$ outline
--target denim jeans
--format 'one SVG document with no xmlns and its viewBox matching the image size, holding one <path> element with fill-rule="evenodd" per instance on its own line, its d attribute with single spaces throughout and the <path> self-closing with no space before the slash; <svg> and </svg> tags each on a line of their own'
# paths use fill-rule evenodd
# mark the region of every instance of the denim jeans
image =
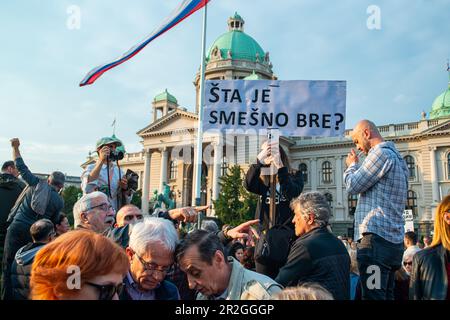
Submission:
<svg viewBox="0 0 450 320">
<path fill-rule="evenodd" d="M 377 235 L 372 233 L 365 233 L 357 245 L 357 259 L 361 282 L 362 296 L 362 300 L 394 300 L 394 280 L 395 273 L 401 266 L 402 259 L 404 248 L 402 243 L 396 244 L 392 243 Z"/>
</svg>

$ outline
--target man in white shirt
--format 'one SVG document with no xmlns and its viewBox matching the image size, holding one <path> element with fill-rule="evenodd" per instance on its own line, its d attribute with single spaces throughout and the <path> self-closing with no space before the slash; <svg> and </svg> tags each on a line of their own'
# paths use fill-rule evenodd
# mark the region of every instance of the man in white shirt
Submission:
<svg viewBox="0 0 450 320">
<path fill-rule="evenodd" d="M 97 142 L 96 147 L 98 158 L 95 164 L 88 165 L 81 176 L 82 183 L 81 186 L 84 194 L 96 191 L 104 192 L 108 197 L 116 213 L 123 205 L 130 203 L 131 198 L 131 194 L 128 187 L 124 172 L 120 169 L 116 161 L 120 159 L 117 148 L 122 146 L 122 142 L 116 138 L 112 137 L 104 137 Z"/>
</svg>

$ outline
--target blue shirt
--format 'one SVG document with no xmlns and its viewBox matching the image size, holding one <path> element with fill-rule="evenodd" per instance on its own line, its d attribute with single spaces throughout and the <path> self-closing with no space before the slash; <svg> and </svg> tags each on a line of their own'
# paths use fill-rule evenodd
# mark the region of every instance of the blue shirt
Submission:
<svg viewBox="0 0 450 320">
<path fill-rule="evenodd" d="M 408 183 L 408 170 L 405 162 L 400 154 L 397 150 L 392 142 L 383 142 L 370 149 L 369 153 L 364 161 L 361 165 L 355 163 L 349 166 L 344 174 L 344 178 L 346 189 L 349 194 L 359 194 L 359 197 L 355 213 L 355 240 L 362 238 L 363 233 L 375 233 L 391 243 L 402 243 L 404 235 L 404 224 L 403 213 L 406 204 Z"/>
</svg>

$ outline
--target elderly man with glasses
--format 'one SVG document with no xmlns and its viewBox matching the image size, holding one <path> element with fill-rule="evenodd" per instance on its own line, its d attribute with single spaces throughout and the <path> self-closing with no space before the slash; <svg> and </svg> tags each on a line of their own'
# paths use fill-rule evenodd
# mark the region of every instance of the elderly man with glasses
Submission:
<svg viewBox="0 0 450 320">
<path fill-rule="evenodd" d="M 73 209 L 74 221 L 76 229 L 88 229 L 98 233 L 102 233 L 108 230 L 114 222 L 114 211 L 107 196 L 104 193 L 97 191 L 85 195 L 76 202 Z"/>
<path fill-rule="evenodd" d="M 132 229 L 128 246 L 126 250 L 130 265 L 129 271 L 124 280 L 125 288 L 119 299 L 123 300 L 179 300 L 180 296 L 177 287 L 172 283 L 166 280 L 164 280 L 174 261 L 174 253 L 178 238 L 177 233 L 173 225 L 169 220 L 160 218 L 148 217 L 143 222 L 135 224 Z"/>
</svg>

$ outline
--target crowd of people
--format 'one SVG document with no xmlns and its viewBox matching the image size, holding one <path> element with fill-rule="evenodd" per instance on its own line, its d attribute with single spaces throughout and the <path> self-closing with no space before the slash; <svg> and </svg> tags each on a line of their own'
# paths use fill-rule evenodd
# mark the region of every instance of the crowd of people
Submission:
<svg viewBox="0 0 450 320">
<path fill-rule="evenodd" d="M 325 195 L 317 191 L 303 192 L 302 174 L 291 170 L 286 152 L 274 142 L 264 143 L 255 163 L 247 171 L 243 187 L 259 196 L 255 219 L 236 226 L 225 225 L 221 228 L 212 220 L 204 220 L 200 226 L 184 234 L 180 225 L 196 222 L 199 213 L 208 207 L 185 207 L 146 213 L 130 203 L 132 192 L 119 164 L 121 141 L 113 137 L 100 139 L 97 144 L 98 160 L 86 168 L 81 177 L 83 194 L 73 206 L 74 226 L 70 226 L 68 218 L 62 211 L 64 204 L 61 194 L 65 181 L 64 173 L 55 171 L 44 181 L 31 174 L 20 152 L 20 141 L 16 138 L 11 140 L 13 160 L 4 163 L 0 177 L 0 251 L 2 259 L 1 298 L 7 300 L 243 300 L 450 300 L 450 195 L 445 196 L 436 210 L 433 238 L 425 237 L 422 245 L 414 232 L 404 232 L 403 212 L 408 191 L 408 172 L 405 162 L 393 143 L 385 141 L 371 121 L 362 120 L 353 129 L 351 137 L 359 153 L 352 148 L 348 154 L 343 178 L 347 193 L 359 195 L 355 215 L 355 235 L 354 239 L 334 236 L 330 226 L 332 211 Z M 365 160 L 358 160 L 363 152 Z"/>
</svg>

